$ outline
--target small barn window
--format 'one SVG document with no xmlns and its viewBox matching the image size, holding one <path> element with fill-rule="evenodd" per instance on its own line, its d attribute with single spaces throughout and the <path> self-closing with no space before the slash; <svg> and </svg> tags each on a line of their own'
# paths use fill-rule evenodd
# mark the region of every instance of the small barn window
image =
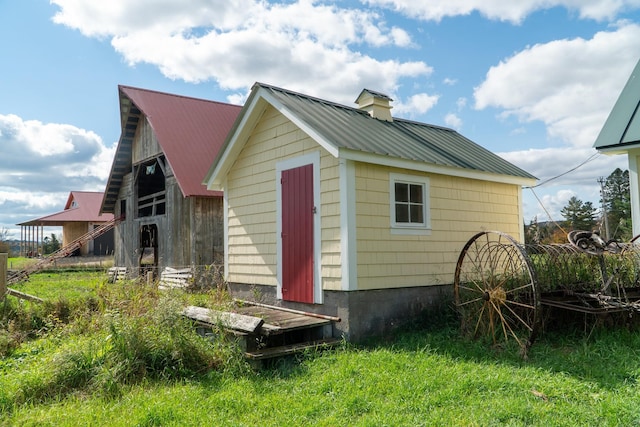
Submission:
<svg viewBox="0 0 640 427">
<path fill-rule="evenodd" d="M 423 234 L 429 231 L 430 227 L 429 206 L 429 179 L 424 177 L 400 174 L 390 174 L 390 205 L 391 227 L 393 232 L 400 234 Z"/>
</svg>

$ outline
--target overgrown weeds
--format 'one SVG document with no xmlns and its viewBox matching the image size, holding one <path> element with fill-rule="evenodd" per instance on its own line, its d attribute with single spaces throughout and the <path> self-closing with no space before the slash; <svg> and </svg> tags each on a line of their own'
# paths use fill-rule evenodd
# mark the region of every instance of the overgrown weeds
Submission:
<svg viewBox="0 0 640 427">
<path fill-rule="evenodd" d="M 181 291 L 160 292 L 156 287 L 133 281 L 112 284 L 103 281 L 95 287 L 93 295 L 71 301 L 64 296 L 41 304 L 8 298 L 0 306 L 0 358 L 0 370 L 9 369 L 16 373 L 13 384 L 0 384 L 0 412 L 28 402 L 35 403 L 61 399 L 70 394 L 82 393 L 101 394 L 108 397 L 120 394 L 123 388 L 146 381 L 177 381 L 192 378 L 210 371 L 231 371 L 245 369 L 239 349 L 221 333 L 208 340 L 198 335 L 190 321 L 179 314 L 190 295 Z M 32 354 L 23 350 L 40 342 L 51 344 L 57 341 L 59 348 L 47 350 L 52 356 L 44 361 L 40 360 L 37 367 L 31 364 Z M 222 303 L 220 293 L 214 289 L 209 297 L 209 303 Z M 205 298 L 207 294 L 201 294 L 200 299 Z"/>
</svg>

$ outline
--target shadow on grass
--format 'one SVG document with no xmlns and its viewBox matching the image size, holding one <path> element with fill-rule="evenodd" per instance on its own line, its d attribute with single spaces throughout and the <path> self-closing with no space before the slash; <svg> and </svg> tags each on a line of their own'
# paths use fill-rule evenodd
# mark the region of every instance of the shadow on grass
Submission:
<svg viewBox="0 0 640 427">
<path fill-rule="evenodd" d="M 539 334 L 537 339 L 529 350 L 527 358 L 521 357 L 519 346 L 498 347 L 488 344 L 484 341 L 466 338 L 460 333 L 458 320 L 453 313 L 440 312 L 424 318 L 412 324 L 405 325 L 393 335 L 365 343 L 362 349 L 392 348 L 396 351 L 414 351 L 425 348 L 450 358 L 490 365 L 504 364 L 516 367 L 533 367 L 553 373 L 562 373 L 579 379 L 597 383 L 603 387 L 612 389 L 624 384 L 634 384 L 640 381 L 640 315 L 633 321 L 577 317 L 572 322 L 563 317 L 562 322 L 546 326 L 546 330 Z"/>
<path fill-rule="evenodd" d="M 469 339 L 461 335 L 457 318 L 452 311 L 443 310 L 431 314 L 410 324 L 406 324 L 386 336 L 358 344 L 346 343 L 335 351 L 375 351 L 379 349 L 390 349 L 396 352 L 415 353 L 415 357 L 420 357 L 426 350 L 450 359 L 490 366 L 501 364 L 518 368 L 531 367 L 555 374 L 561 373 L 583 381 L 598 383 L 602 388 L 613 389 L 640 382 L 640 328 L 636 323 L 615 324 L 594 319 L 577 318 L 573 321 L 564 320 L 545 329 L 530 349 L 526 360 L 521 356 L 519 346 L 499 347 L 490 345 L 483 341 Z M 322 352 L 311 352 L 300 355 L 271 361 L 256 376 L 262 379 L 287 378 L 305 374 L 308 369 L 308 361 L 321 356 Z"/>
</svg>

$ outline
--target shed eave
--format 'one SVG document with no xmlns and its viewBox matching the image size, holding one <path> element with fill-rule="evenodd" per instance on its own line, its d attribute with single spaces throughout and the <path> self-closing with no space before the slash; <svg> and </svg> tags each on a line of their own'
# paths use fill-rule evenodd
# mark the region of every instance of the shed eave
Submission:
<svg viewBox="0 0 640 427">
<path fill-rule="evenodd" d="M 597 147 L 597 151 L 603 154 L 610 155 L 619 155 L 628 154 L 629 151 L 640 148 L 640 141 L 622 145 L 619 144 L 601 147 Z"/>
<path fill-rule="evenodd" d="M 349 160 L 378 165 L 430 173 L 495 182 L 511 184 L 523 186 L 532 186 L 536 184 L 538 178 L 512 175 L 499 174 L 490 172 L 435 164 L 417 160 L 411 160 L 388 156 L 341 148 L 339 151 L 339 158 Z"/>
<path fill-rule="evenodd" d="M 339 152 L 339 148 L 305 122 L 296 114 L 289 109 L 277 98 L 270 94 L 268 90 L 256 83 L 252 92 L 223 146 L 223 150 L 207 173 L 203 182 L 209 190 L 221 190 L 223 182 L 231 167 L 237 158 L 250 135 L 255 125 L 268 105 L 273 107 L 282 114 L 337 159 Z"/>
</svg>

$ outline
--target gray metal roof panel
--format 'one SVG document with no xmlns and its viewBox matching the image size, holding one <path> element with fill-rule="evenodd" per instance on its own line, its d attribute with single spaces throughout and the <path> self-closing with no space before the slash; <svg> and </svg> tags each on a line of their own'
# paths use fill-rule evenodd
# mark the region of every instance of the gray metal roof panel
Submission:
<svg viewBox="0 0 640 427">
<path fill-rule="evenodd" d="M 628 146 L 640 142 L 640 59 L 631 74 L 602 128 L 593 146 L 599 150 Z"/>
<path fill-rule="evenodd" d="M 504 175 L 535 179 L 534 176 L 516 166 L 451 129 L 408 120 L 394 118 L 393 123 L 373 118 L 365 111 L 267 85 L 259 84 L 291 111 L 302 121 L 322 135 L 336 147 L 410 160 L 420 161 L 443 166 L 456 167 Z"/>
</svg>

